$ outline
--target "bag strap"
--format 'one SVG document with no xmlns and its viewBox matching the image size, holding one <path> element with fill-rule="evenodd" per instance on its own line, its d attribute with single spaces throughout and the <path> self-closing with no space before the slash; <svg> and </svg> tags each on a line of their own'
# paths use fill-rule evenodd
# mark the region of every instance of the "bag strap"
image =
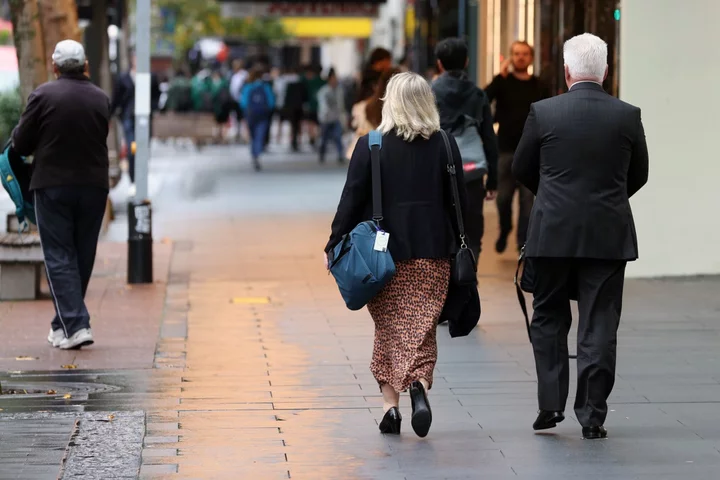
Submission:
<svg viewBox="0 0 720 480">
<path fill-rule="evenodd" d="M 526 300 L 523 292 L 520 286 L 520 279 L 519 275 L 520 271 L 525 259 L 525 247 L 523 246 L 519 255 L 517 267 L 514 278 L 514 282 L 517 296 L 519 304 L 524 316 L 527 330 L 528 338 L 532 344 L 531 334 L 530 323 Z"/>
<path fill-rule="evenodd" d="M 373 220 L 379 227 L 379 222 L 383 220 L 381 180 L 380 151 L 382 147 L 382 136 L 380 132 L 376 130 L 369 131 L 369 146 L 371 154 L 372 198 L 373 196 Z"/>
<path fill-rule="evenodd" d="M 444 130 L 439 130 L 442 136 L 445 144 L 447 156 L 447 170 L 450 176 L 450 180 L 453 198 L 454 206 L 456 214 L 460 240 L 461 240 L 461 248 L 468 248 L 465 239 L 465 231 L 463 218 L 460 203 L 460 198 L 455 165 L 454 164 L 453 154 L 447 134 Z"/>
</svg>

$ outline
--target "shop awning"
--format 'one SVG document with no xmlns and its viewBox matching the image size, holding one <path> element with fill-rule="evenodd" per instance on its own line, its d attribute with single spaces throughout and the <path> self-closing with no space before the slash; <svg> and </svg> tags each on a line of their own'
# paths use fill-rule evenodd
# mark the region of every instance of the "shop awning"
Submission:
<svg viewBox="0 0 720 480">
<path fill-rule="evenodd" d="M 291 36 L 299 38 L 330 38 L 334 37 L 357 38 L 367 38 L 371 35 L 373 26 L 371 18 L 310 18 L 286 17 L 281 19 L 287 33 Z"/>
</svg>

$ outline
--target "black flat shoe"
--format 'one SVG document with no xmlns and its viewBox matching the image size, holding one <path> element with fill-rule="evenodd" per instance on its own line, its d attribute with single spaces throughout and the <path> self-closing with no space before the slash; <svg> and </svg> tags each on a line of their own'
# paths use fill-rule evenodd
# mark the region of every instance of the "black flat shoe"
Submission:
<svg viewBox="0 0 720 480">
<path fill-rule="evenodd" d="M 563 412 L 555 411 L 550 411 L 540 410 L 537 418 L 533 425 L 533 430 L 543 430 L 550 429 L 556 427 L 557 423 L 562 422 L 565 418 Z"/>
<path fill-rule="evenodd" d="M 587 440 L 599 439 L 603 439 L 607 437 L 608 433 L 604 426 L 595 426 L 591 427 L 583 427 L 582 432 L 583 438 Z"/>
<path fill-rule="evenodd" d="M 397 407 L 391 407 L 385 414 L 379 426 L 380 432 L 384 434 L 400 434 L 402 417 Z"/>
<path fill-rule="evenodd" d="M 428 434 L 432 421 L 432 413 L 425 389 L 422 383 L 418 381 L 413 381 L 410 387 L 410 393 L 412 408 L 412 412 L 411 425 L 416 434 L 420 437 L 424 437 Z"/>
</svg>

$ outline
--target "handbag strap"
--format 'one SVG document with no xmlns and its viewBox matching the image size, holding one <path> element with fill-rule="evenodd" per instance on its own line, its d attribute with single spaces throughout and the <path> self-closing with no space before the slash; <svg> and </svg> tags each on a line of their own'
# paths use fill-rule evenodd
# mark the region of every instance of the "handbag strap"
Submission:
<svg viewBox="0 0 720 480">
<path fill-rule="evenodd" d="M 447 156 L 447 170 L 449 174 L 454 206 L 456 214 L 460 240 L 461 240 L 461 248 L 468 248 L 465 239 L 465 231 L 463 218 L 460 203 L 459 189 L 458 186 L 456 170 L 454 163 L 454 159 L 450 143 L 447 135 L 444 130 L 439 130 L 442 136 L 445 144 Z"/>
<path fill-rule="evenodd" d="M 369 146 L 371 154 L 371 170 L 372 184 L 373 220 L 379 226 L 379 222 L 383 220 L 381 180 L 380 151 L 382 147 L 382 136 L 380 132 L 376 130 L 369 131 Z"/>
<path fill-rule="evenodd" d="M 519 304 L 524 316 L 527 330 L 528 337 L 531 343 L 532 343 L 530 323 L 526 300 L 523 292 L 520 286 L 520 279 L 519 275 L 520 271 L 525 259 L 525 247 L 523 246 L 519 255 L 517 267 L 514 278 L 514 282 L 517 296 Z"/>
</svg>

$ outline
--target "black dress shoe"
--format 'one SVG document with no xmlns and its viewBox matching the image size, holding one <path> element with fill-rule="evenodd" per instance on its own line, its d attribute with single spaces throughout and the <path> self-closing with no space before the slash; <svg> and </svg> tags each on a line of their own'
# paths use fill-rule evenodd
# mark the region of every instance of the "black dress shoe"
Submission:
<svg viewBox="0 0 720 480">
<path fill-rule="evenodd" d="M 379 426 L 380 432 L 384 434 L 400 434 L 402 417 L 397 407 L 391 407 L 385 414 Z"/>
<path fill-rule="evenodd" d="M 416 434 L 420 437 L 424 437 L 428 434 L 432 421 L 432 414 L 431 410 L 425 389 L 422 383 L 418 381 L 413 381 L 410 387 L 410 393 L 412 408 L 412 412 L 411 425 Z"/>
<path fill-rule="evenodd" d="M 608 433 L 604 426 L 594 426 L 590 427 L 583 427 L 582 432 L 583 438 L 588 440 L 597 439 L 601 439 L 606 438 Z"/>
<path fill-rule="evenodd" d="M 501 234 L 497 241 L 495 246 L 497 254 L 498 253 L 504 253 L 507 247 L 507 239 L 508 241 L 507 235 L 503 235 Z"/>
<path fill-rule="evenodd" d="M 550 411 L 540 410 L 537 418 L 533 425 L 533 430 L 543 430 L 550 429 L 556 427 L 557 423 L 562 422 L 565 418 L 563 412 L 557 411 Z"/>
</svg>

